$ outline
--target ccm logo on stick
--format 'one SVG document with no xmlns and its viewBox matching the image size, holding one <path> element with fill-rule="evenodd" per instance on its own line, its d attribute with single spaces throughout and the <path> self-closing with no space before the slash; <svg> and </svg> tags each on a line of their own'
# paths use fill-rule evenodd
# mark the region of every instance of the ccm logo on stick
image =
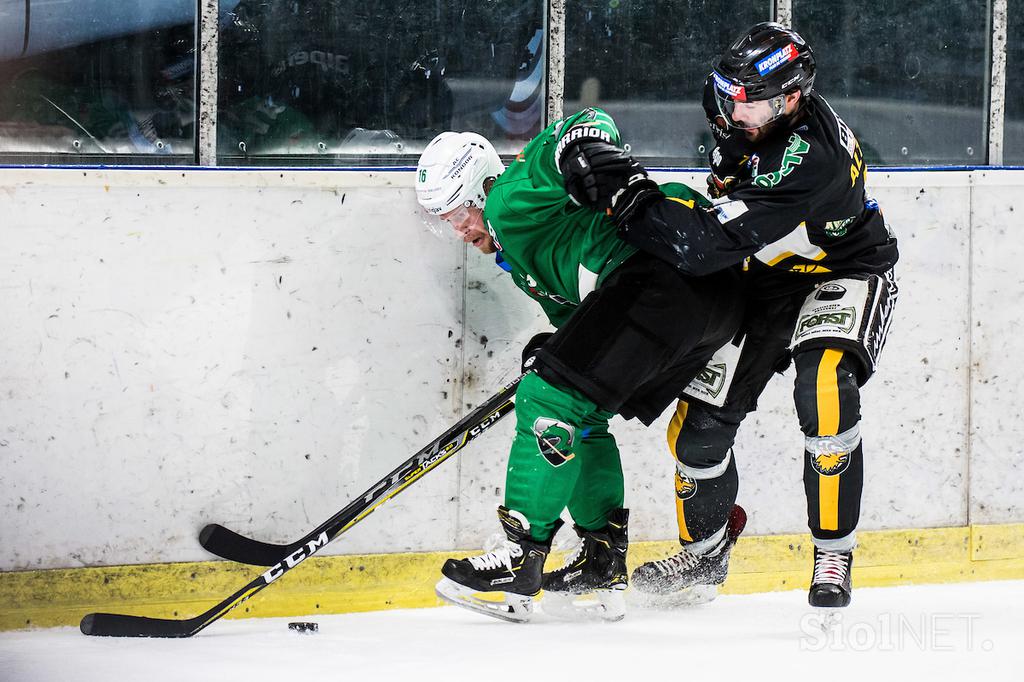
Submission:
<svg viewBox="0 0 1024 682">
<path fill-rule="evenodd" d="M 292 553 L 266 571 L 263 576 L 267 584 L 269 584 L 316 552 L 319 548 L 324 546 L 328 543 L 328 539 L 326 531 L 320 534 L 317 538 L 307 543 L 306 546 Z"/>
</svg>

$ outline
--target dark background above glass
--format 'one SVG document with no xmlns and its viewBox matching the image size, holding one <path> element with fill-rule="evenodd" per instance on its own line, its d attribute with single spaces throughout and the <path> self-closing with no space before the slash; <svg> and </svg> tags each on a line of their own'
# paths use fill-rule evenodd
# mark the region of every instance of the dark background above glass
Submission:
<svg viewBox="0 0 1024 682">
<path fill-rule="evenodd" d="M 495 0 L 423 3 L 411 0 L 404 2 L 330 0 L 317 3 L 270 0 L 244 0 L 223 16 L 219 54 L 218 153 L 232 163 L 263 163 L 298 153 L 318 164 L 401 161 L 401 154 L 415 154 L 438 133 L 451 129 L 477 131 L 493 140 L 500 151 L 513 152 L 540 129 L 545 91 L 544 0 Z"/>
<path fill-rule="evenodd" d="M 33 3 L 28 32 L 21 3 L 6 1 L 3 6 L 6 28 L 0 30 L 0 156 L 7 161 L 66 163 L 84 161 L 151 163 L 190 162 L 194 159 L 194 119 L 195 3 L 190 0 L 170 0 L 156 4 L 135 0 L 113 3 L 100 0 L 77 0 L 63 3 Z"/>
<path fill-rule="evenodd" d="M 431 137 L 446 129 L 478 131 L 491 139 L 503 154 L 515 153 L 543 125 L 547 99 L 546 0 L 367 0 L 219 0 L 218 163 L 226 164 L 291 165 L 410 165 Z M 196 151 L 195 0 L 67 0 L 63 2 L 0 1 L 0 161 L 31 163 L 194 163 Z M 793 0 L 793 23 L 815 50 L 819 68 L 816 86 L 857 133 L 868 162 L 874 165 L 985 164 L 987 133 L 991 1 L 936 3 L 931 0 Z M 580 0 L 566 3 L 564 113 L 597 104 L 613 114 L 632 150 L 650 165 L 704 166 L 711 141 L 700 104 L 702 80 L 729 42 L 750 25 L 771 18 L 772 0 Z M 1009 0 L 1004 139 L 1004 163 L 1024 164 L 1024 0 Z"/>
<path fill-rule="evenodd" d="M 565 115 L 587 106 L 601 106 L 616 120 L 625 141 L 646 163 L 661 165 L 705 166 L 711 141 L 700 100 L 705 79 L 721 52 L 750 25 L 771 19 L 770 0 L 585 0 L 567 3 L 566 36 Z"/>
<path fill-rule="evenodd" d="M 815 86 L 856 133 L 868 164 L 881 165 L 943 164 L 984 164 L 986 160 L 989 59 L 988 2 L 937 3 L 932 0 L 848 0 L 844 2 L 824 2 L 820 0 L 793 0 L 793 25 L 814 49 L 818 68 Z"/>
</svg>

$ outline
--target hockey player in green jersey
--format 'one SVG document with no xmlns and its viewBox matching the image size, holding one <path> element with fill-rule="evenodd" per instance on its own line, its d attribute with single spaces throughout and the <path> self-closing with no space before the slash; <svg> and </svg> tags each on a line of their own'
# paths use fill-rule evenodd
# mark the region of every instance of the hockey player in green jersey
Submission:
<svg viewBox="0 0 1024 682">
<path fill-rule="evenodd" d="M 508 462 L 504 505 L 497 511 L 507 539 L 499 548 L 479 556 L 445 562 L 437 594 L 450 602 L 507 620 L 528 620 L 533 598 L 540 590 L 565 597 L 593 593 L 598 597 L 597 615 L 613 620 L 625 615 L 621 594 L 626 586 L 627 510 L 623 509 L 624 485 L 618 449 L 607 422 L 615 414 L 650 424 L 674 401 L 715 350 L 735 334 L 741 315 L 737 274 L 729 269 L 701 277 L 691 277 L 619 240 L 609 218 L 581 208 L 567 195 L 560 166 L 576 146 L 597 138 L 618 146 L 620 135 L 612 119 L 599 109 L 588 109 L 548 126 L 505 168 L 491 144 L 474 133 L 442 133 L 429 144 L 419 160 L 416 188 L 418 201 L 427 213 L 449 223 L 462 240 L 485 254 L 493 254 L 518 287 L 539 303 L 557 332 L 535 336 L 523 351 L 525 375 L 518 387 L 516 405 L 517 426 Z M 567 507 L 583 543 L 562 569 L 543 574 L 544 562 Z M 690 206 L 707 201 L 682 184 L 662 184 L 666 196 Z M 503 593 L 503 602 L 481 597 L 479 593 Z"/>
</svg>

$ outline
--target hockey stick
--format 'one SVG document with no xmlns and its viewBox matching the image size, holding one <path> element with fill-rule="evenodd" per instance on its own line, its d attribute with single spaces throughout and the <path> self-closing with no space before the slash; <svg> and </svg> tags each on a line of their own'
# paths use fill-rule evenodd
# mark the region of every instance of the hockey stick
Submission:
<svg viewBox="0 0 1024 682">
<path fill-rule="evenodd" d="M 453 455 L 514 409 L 514 394 L 521 376 L 508 384 L 439 437 L 423 448 L 362 494 L 296 543 L 282 547 L 286 554 L 279 554 L 271 567 L 239 590 L 202 614 L 189 619 L 166 619 L 116 614 L 96 613 L 85 615 L 79 627 L 83 634 L 97 636 L 181 638 L 194 635 L 275 581 L 360 521 L 382 504 L 398 494 L 428 472 Z"/>
<path fill-rule="evenodd" d="M 244 536 L 217 523 L 205 525 L 199 535 L 199 544 L 209 552 L 222 558 L 240 563 L 261 566 L 273 566 L 288 556 L 299 550 L 306 544 L 307 537 L 287 544 L 268 543 Z M 413 456 L 438 449 L 442 443 L 447 443 L 455 435 L 466 430 L 462 425 L 474 416 L 475 412 Z M 316 530 L 324 530 L 336 517 L 331 518 Z M 411 464 L 413 460 L 409 460 L 403 467 Z M 389 479 L 385 479 L 377 485 L 382 485 Z M 349 508 L 337 513 L 337 517 Z M 399 473 L 401 467 L 391 474 Z"/>
</svg>

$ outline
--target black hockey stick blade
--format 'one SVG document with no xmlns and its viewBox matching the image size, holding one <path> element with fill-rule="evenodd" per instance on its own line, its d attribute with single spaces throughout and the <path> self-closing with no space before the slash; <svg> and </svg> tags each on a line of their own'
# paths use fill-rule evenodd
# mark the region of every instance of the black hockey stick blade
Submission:
<svg viewBox="0 0 1024 682">
<path fill-rule="evenodd" d="M 219 524 L 213 523 L 205 526 L 200 533 L 199 540 L 202 547 L 215 555 L 242 563 L 263 566 L 270 566 L 280 561 L 282 557 L 296 550 L 297 546 L 272 544 L 245 537 Z"/>
<path fill-rule="evenodd" d="M 80 629 L 83 634 L 92 636 L 180 638 L 192 636 L 198 623 L 193 623 L 194 619 L 182 620 L 162 619 L 127 615 L 103 613 L 93 613 L 85 616 L 80 623 Z"/>
<path fill-rule="evenodd" d="M 518 377 L 464 417 L 460 421 L 400 465 L 368 491 L 320 525 L 311 535 L 327 530 L 331 539 L 370 513 L 378 506 L 458 451 L 514 409 L 514 393 L 522 377 Z M 260 566 L 273 566 L 296 552 L 301 552 L 309 537 L 287 544 L 268 543 L 246 537 L 219 524 L 208 524 L 201 530 L 199 542 L 207 551 L 222 558 L 241 563 Z"/>
<path fill-rule="evenodd" d="M 94 613 L 86 615 L 80 623 L 80 629 L 83 634 L 91 636 L 122 637 L 182 638 L 191 637 L 260 591 L 293 567 L 313 554 L 327 544 L 325 542 L 311 547 L 294 561 L 291 565 L 276 567 L 256 577 L 245 586 L 206 611 L 192 618 L 178 619 L 170 619 L 107 613 Z"/>
</svg>

